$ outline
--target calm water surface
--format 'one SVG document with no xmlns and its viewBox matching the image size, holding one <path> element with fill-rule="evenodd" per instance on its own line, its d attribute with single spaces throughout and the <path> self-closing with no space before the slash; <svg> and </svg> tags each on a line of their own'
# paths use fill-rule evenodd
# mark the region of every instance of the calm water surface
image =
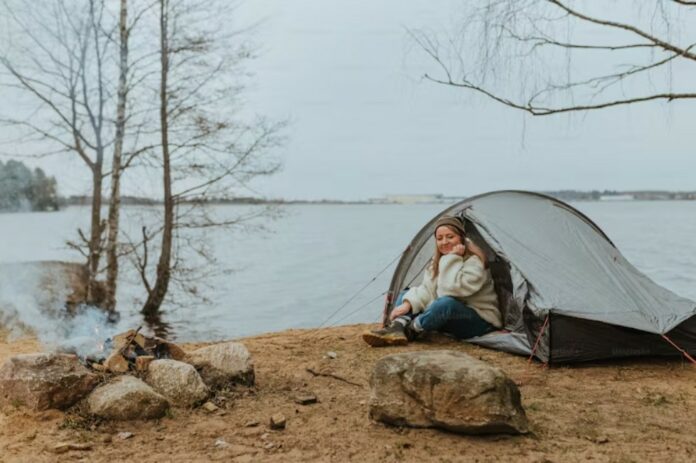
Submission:
<svg viewBox="0 0 696 463">
<path fill-rule="evenodd" d="M 188 340 L 232 338 L 288 328 L 377 321 L 394 264 L 381 274 L 358 296 L 346 303 L 381 270 L 396 258 L 423 224 L 445 206 L 441 205 L 302 205 L 287 207 L 283 218 L 265 223 L 267 232 L 215 231 L 208 235 L 212 251 L 219 261 L 218 271 L 195 287 L 208 301 L 192 300 L 176 290 L 173 297 L 180 303 L 166 305 L 164 319 L 171 325 L 174 338 Z M 696 202 L 581 202 L 572 204 L 597 223 L 635 266 L 660 284 L 682 295 L 696 300 Z M 0 214 L 0 262 L 43 260 L 79 260 L 75 253 L 65 246 L 66 239 L 74 239 L 77 226 L 86 227 L 88 216 L 87 208 L 72 207 L 56 213 Z M 124 327 L 140 324 L 138 301 L 143 294 L 132 271 L 126 270 L 119 289 L 119 307 Z M 130 233 L 138 233 L 143 209 L 128 208 L 124 220 Z M 254 206 L 218 206 L 218 216 L 233 216 Z"/>
</svg>

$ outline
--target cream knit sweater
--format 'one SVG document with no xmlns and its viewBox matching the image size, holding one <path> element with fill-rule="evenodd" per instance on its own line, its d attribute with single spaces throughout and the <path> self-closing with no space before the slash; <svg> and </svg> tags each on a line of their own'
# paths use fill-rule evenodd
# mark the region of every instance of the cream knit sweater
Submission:
<svg viewBox="0 0 696 463">
<path fill-rule="evenodd" d="M 452 296 L 472 307 L 478 314 L 482 318 L 497 328 L 502 328 L 502 318 L 498 306 L 498 301 L 490 271 L 485 268 L 479 257 L 474 255 L 463 257 L 456 254 L 449 254 L 441 256 L 439 264 L 439 275 L 434 279 L 429 265 L 426 271 L 421 285 L 413 287 L 404 295 L 403 300 L 410 302 L 414 315 L 423 312 L 437 298 L 445 296 Z"/>
</svg>

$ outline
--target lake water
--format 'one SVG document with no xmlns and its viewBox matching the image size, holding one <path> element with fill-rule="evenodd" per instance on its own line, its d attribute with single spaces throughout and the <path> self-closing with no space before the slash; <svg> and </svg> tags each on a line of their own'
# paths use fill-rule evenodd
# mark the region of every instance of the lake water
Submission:
<svg viewBox="0 0 696 463">
<path fill-rule="evenodd" d="M 265 223 L 267 231 L 235 232 L 220 230 L 209 233 L 211 249 L 220 263 L 218 271 L 196 289 L 209 300 L 203 302 L 175 294 L 178 304 L 166 304 L 163 317 L 171 327 L 173 338 L 185 341 L 231 338 L 296 327 L 313 327 L 362 322 L 376 322 L 380 317 L 383 300 L 397 257 L 422 225 L 446 206 L 432 205 L 301 205 L 285 207 L 285 217 Z M 696 300 L 696 201 L 652 202 L 580 202 L 572 204 L 599 225 L 632 263 L 658 283 L 682 295 Z M 66 240 L 75 238 L 76 227 L 87 225 L 88 208 L 72 207 L 56 213 L 0 214 L 0 262 L 44 260 L 80 260 L 75 252 L 65 247 Z M 143 293 L 133 272 L 123 263 L 125 271 L 118 295 L 123 327 L 132 327 L 141 323 L 138 303 Z M 143 208 L 126 208 L 125 227 L 134 233 L 139 229 Z M 218 216 L 234 216 L 255 206 L 217 206 Z M 358 296 L 354 294 L 374 279 Z"/>
</svg>

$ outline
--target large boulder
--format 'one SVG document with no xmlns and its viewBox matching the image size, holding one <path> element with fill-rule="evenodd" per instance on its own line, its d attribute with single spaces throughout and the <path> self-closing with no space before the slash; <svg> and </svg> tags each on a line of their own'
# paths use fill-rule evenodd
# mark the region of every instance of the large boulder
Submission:
<svg viewBox="0 0 696 463">
<path fill-rule="evenodd" d="M 192 407 L 198 404 L 207 398 L 210 391 L 195 368 L 189 364 L 174 360 L 154 360 L 149 365 L 146 381 L 158 392 L 168 399 L 174 404 L 183 407 Z"/>
<path fill-rule="evenodd" d="M 253 385 L 255 376 L 253 363 L 250 353 L 242 343 L 228 342 L 201 348 L 189 353 L 187 361 L 196 367 L 206 384 L 213 389 L 218 389 L 230 386 L 234 384 Z"/>
<path fill-rule="evenodd" d="M 20 355 L 9 358 L 0 369 L 0 404 L 23 405 L 34 410 L 57 409 L 66 409 L 90 393 L 98 385 L 99 378 L 80 363 L 77 356 L 64 354 L 37 353 Z"/>
<path fill-rule="evenodd" d="M 460 352 L 448 351 L 422 351 L 391 355 L 381 358 L 375 366 L 370 379 L 371 390 L 369 412 L 372 419 L 390 424 L 418 427 L 433 427 L 466 434 L 509 433 L 525 433 L 528 429 L 527 417 L 521 405 L 520 394 L 515 384 L 499 369 Z"/>
<path fill-rule="evenodd" d="M 124 375 L 118 377 L 111 382 L 94 390 L 87 400 L 88 406 L 91 413 L 99 417 L 115 420 L 127 420 L 161 418 L 169 407 L 168 400 L 156 392 L 144 382 L 132 376 Z"/>
</svg>

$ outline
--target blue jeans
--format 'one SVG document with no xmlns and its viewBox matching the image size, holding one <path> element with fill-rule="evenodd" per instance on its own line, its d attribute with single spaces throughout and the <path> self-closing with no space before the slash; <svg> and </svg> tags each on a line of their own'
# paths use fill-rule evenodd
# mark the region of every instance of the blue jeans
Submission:
<svg viewBox="0 0 696 463">
<path fill-rule="evenodd" d="M 474 309 L 456 298 L 449 296 L 444 296 L 436 299 L 427 307 L 425 311 L 417 316 L 420 327 L 425 331 L 436 331 L 449 334 L 459 339 L 466 339 L 483 335 L 496 330 L 495 327 L 480 317 Z M 403 291 L 398 298 L 396 305 L 401 304 L 405 291 Z M 410 318 L 414 318 L 414 314 L 409 314 Z"/>
</svg>

